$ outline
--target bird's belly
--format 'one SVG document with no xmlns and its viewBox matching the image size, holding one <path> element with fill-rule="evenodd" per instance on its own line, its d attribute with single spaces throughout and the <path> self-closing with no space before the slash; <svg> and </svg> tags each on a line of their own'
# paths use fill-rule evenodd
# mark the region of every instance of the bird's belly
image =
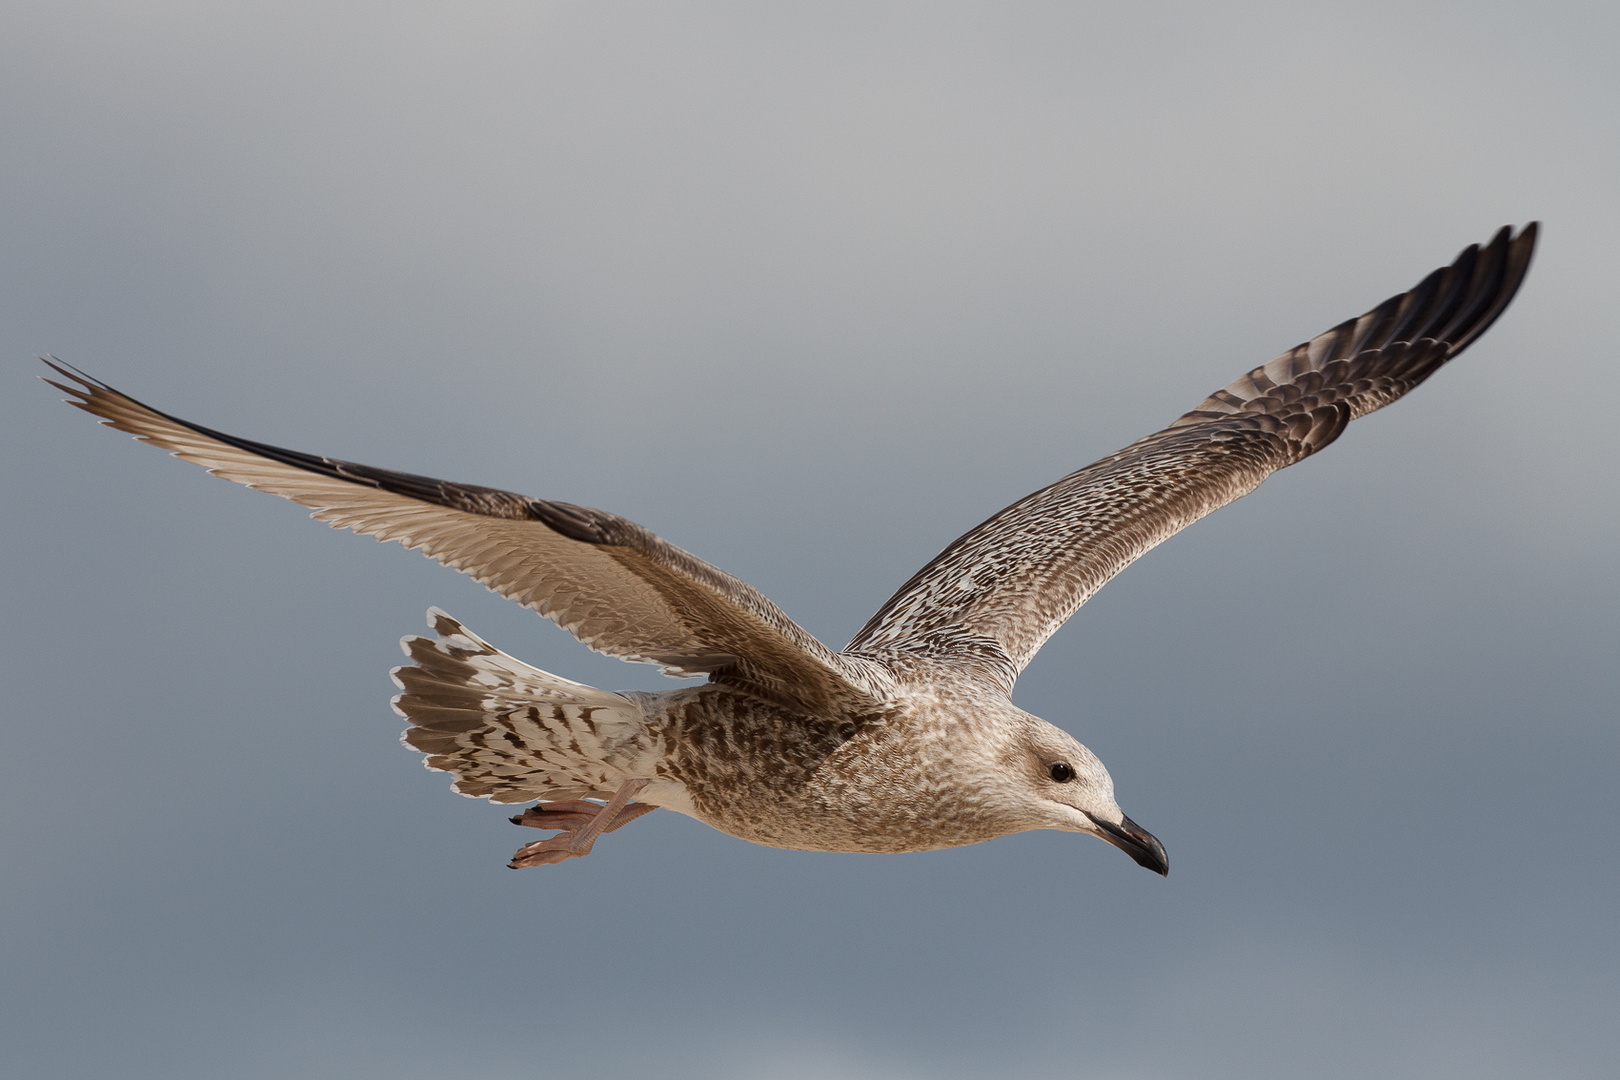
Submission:
<svg viewBox="0 0 1620 1080">
<path fill-rule="evenodd" d="M 1013 831 L 952 780 L 952 771 L 937 759 L 933 740 L 919 737 L 913 726 L 876 721 L 839 725 L 770 712 L 756 701 L 708 691 L 693 696 L 665 715 L 660 725 L 665 751 L 659 780 L 679 785 L 680 794 L 650 799 L 736 837 L 767 846 L 818 851 L 892 853 L 928 850 L 982 842 Z"/>
<path fill-rule="evenodd" d="M 728 834 L 760 845 L 799 850 L 856 853 L 897 853 L 927 851 L 982 842 L 1004 835 L 1007 830 L 984 827 L 975 822 L 958 822 L 947 819 L 920 820 L 914 815 L 894 814 L 851 815 L 817 805 L 794 808 L 790 813 L 738 813 L 730 806 L 718 814 L 695 813 L 691 815 Z"/>
</svg>

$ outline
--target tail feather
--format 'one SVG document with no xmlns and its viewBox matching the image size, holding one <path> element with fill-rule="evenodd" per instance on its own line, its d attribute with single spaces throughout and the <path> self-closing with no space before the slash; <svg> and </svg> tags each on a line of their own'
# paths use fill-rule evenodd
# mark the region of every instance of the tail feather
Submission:
<svg viewBox="0 0 1620 1080">
<path fill-rule="evenodd" d="M 414 663 L 393 669 L 391 676 L 402 692 L 393 699 L 393 708 L 411 722 L 401 741 L 426 755 L 425 767 L 454 774 L 453 790 L 499 803 L 606 797 L 619 787 L 633 763 L 649 749 L 640 707 L 628 697 L 570 681 L 523 663 L 487 644 L 437 607 L 428 612 L 428 623 L 438 637 L 412 636 L 402 639 L 402 649 Z"/>
</svg>

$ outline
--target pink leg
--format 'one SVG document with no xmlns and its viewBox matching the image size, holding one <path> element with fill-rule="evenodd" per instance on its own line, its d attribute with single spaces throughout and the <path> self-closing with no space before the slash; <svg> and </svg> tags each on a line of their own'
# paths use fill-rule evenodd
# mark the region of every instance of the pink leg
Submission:
<svg viewBox="0 0 1620 1080">
<path fill-rule="evenodd" d="M 513 869 L 551 864 L 588 854 L 598 836 L 633 820 L 654 807 L 650 806 L 629 806 L 630 800 L 651 781 L 642 779 L 628 781 L 603 805 L 582 801 L 541 804 L 512 819 L 515 823 L 545 829 L 562 829 L 560 835 L 525 846 L 516 853 L 509 864 Z"/>
<path fill-rule="evenodd" d="M 513 824 L 545 830 L 572 831 L 589 824 L 602 809 L 603 804 L 589 801 L 544 802 L 530 807 L 522 814 L 509 818 Z M 656 808 L 653 804 L 631 803 L 622 810 L 615 819 L 602 830 L 604 834 L 615 830 Z"/>
</svg>

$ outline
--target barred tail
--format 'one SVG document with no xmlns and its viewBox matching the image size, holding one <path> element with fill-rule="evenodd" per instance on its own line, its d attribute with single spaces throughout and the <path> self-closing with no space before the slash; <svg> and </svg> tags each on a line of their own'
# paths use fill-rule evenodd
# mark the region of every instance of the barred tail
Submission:
<svg viewBox="0 0 1620 1080">
<path fill-rule="evenodd" d="M 453 790 L 470 797 L 482 797 L 498 803 L 606 797 L 623 783 L 628 769 L 649 750 L 641 709 L 629 698 L 561 678 L 525 664 L 490 646 L 441 610 L 432 607 L 427 621 L 438 637 L 406 636 L 400 645 L 414 663 L 393 669 L 390 675 L 403 692 L 393 699 L 393 708 L 412 724 L 401 737 L 406 745 L 426 754 L 425 767 L 454 774 Z"/>
</svg>

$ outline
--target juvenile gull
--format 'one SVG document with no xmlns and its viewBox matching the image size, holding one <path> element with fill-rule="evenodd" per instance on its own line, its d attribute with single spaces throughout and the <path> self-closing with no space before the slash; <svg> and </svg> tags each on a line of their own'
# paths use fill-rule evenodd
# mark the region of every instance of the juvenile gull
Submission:
<svg viewBox="0 0 1620 1080">
<path fill-rule="evenodd" d="M 51 362 L 73 404 L 214 474 L 313 507 L 314 518 L 422 551 L 556 622 L 595 650 L 709 682 L 661 693 L 607 692 L 540 671 L 495 649 L 436 608 L 428 614 L 434 637 L 406 637 L 394 708 L 411 723 L 402 737 L 463 794 L 503 803 L 537 802 L 512 821 L 558 834 L 519 849 L 510 866 L 538 866 L 588 854 L 598 836 L 662 806 L 757 844 L 812 850 L 893 853 L 951 847 L 1041 827 L 1094 834 L 1160 874 L 1168 873 L 1164 847 L 1118 808 L 1109 773 L 1091 752 L 1060 729 L 1012 705 L 1013 682 L 1048 637 L 1114 574 L 1169 536 L 1332 442 L 1350 421 L 1398 399 L 1471 344 L 1506 308 L 1527 272 L 1538 229 L 1533 222 L 1514 236 L 1508 227 L 1403 293 L 1252 370 L 1159 431 L 1011 505 L 951 544 L 892 596 L 841 653 L 826 648 L 756 590 L 622 518 L 597 510 L 299 453 L 220 433 L 159 412 L 64 364 Z"/>
</svg>

